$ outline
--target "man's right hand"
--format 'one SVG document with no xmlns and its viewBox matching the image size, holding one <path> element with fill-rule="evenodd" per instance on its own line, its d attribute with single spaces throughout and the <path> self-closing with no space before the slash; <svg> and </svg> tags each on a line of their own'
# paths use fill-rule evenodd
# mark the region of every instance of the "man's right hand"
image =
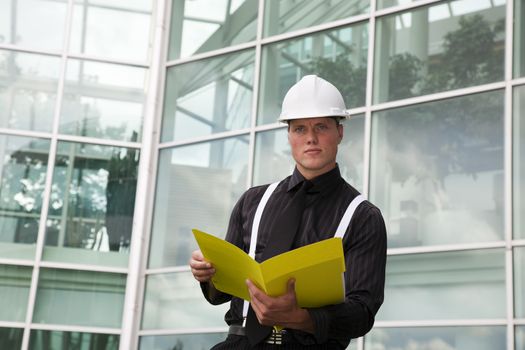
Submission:
<svg viewBox="0 0 525 350">
<path fill-rule="evenodd" d="M 200 282 L 209 282 L 214 274 L 215 274 L 215 270 L 211 264 L 205 260 L 200 250 L 196 250 L 192 252 L 192 254 L 189 263 L 192 273 L 195 279 Z"/>
</svg>

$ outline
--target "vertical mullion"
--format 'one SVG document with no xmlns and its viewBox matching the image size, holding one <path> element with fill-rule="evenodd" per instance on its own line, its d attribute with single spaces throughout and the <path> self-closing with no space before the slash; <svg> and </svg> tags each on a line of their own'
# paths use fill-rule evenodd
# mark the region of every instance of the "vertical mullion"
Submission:
<svg viewBox="0 0 525 350">
<path fill-rule="evenodd" d="M 45 239 L 46 224 L 49 207 L 53 174 L 55 165 L 55 161 L 57 152 L 59 120 L 61 111 L 64 89 L 67 65 L 67 57 L 71 33 L 73 10 L 73 0 L 68 0 L 67 7 L 67 11 L 64 29 L 65 31 L 64 35 L 63 48 L 61 56 L 61 65 L 57 90 L 57 95 L 54 113 L 53 125 L 45 184 L 43 195 L 41 212 L 35 251 L 35 261 L 31 281 L 23 336 L 21 350 L 28 350 L 31 325 L 33 316 L 39 276 L 40 264 L 43 252 Z"/>
<path fill-rule="evenodd" d="M 158 144 L 159 117 L 162 108 L 161 97 L 166 60 L 164 56 L 167 39 L 166 22 L 170 12 L 165 10 L 171 7 L 166 3 L 170 0 L 160 0 L 155 3 L 154 15 L 153 46 L 149 70 L 148 95 L 146 109 L 144 114 L 143 133 L 137 185 L 136 201 L 133 218 L 134 223 L 129 257 L 128 272 L 122 322 L 122 329 L 119 350 L 138 349 L 138 332 L 140 325 L 145 271 L 150 235 L 149 225 L 152 213 L 151 206 L 155 184 L 155 173 L 150 170 L 156 168 Z"/>
<path fill-rule="evenodd" d="M 513 251 L 512 241 L 513 231 L 513 197 L 512 192 L 513 166 L 512 162 L 513 158 L 513 132 L 512 128 L 513 108 L 513 91 L 511 82 L 513 73 L 513 18 L 514 0 L 507 0 L 506 5 L 505 68 L 505 87 L 504 120 L 504 221 L 504 228 L 506 247 L 505 261 L 506 283 L 506 296 L 507 300 L 506 304 L 507 326 L 507 349 L 510 350 L 514 349 L 515 332 L 514 327 L 514 306 Z"/>
<path fill-rule="evenodd" d="M 248 159 L 247 188 L 250 188 L 253 184 L 254 161 L 255 155 L 255 144 L 256 138 L 255 128 L 257 124 L 258 107 L 259 99 L 258 97 L 262 55 L 262 44 L 261 44 L 264 21 L 264 16 L 265 0 L 259 0 L 258 6 L 257 28 L 255 48 L 255 61 L 254 68 L 253 91 L 252 100 L 251 121 L 250 125 Z"/>
</svg>

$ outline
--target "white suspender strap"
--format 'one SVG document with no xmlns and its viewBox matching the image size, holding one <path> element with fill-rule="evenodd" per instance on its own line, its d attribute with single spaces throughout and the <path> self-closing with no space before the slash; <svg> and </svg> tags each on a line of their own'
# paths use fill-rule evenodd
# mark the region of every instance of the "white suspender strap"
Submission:
<svg viewBox="0 0 525 350">
<path fill-rule="evenodd" d="M 365 199 L 362 195 L 358 195 L 352 200 L 350 204 L 347 208 L 339 225 L 334 236 L 334 237 L 343 238 L 344 235 L 349 225 L 353 215 L 356 209 L 359 205 L 359 204 L 365 200 Z"/>
<path fill-rule="evenodd" d="M 270 197 L 276 188 L 279 182 L 275 182 L 270 185 L 266 190 L 257 207 L 252 227 L 249 250 L 249 256 L 253 259 L 255 259 L 255 252 L 257 244 L 258 231 L 260 223 L 261 218 L 265 207 Z M 243 327 L 245 322 L 248 312 L 249 302 L 244 301 L 243 308 Z"/>
</svg>

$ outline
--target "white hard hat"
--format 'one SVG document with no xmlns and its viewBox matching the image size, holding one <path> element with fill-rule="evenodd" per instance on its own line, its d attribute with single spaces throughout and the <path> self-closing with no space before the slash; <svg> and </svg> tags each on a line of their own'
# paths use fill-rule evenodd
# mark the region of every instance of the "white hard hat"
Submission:
<svg viewBox="0 0 525 350">
<path fill-rule="evenodd" d="M 349 117 L 342 95 L 336 87 L 327 81 L 315 75 L 307 75 L 289 89 L 283 100 L 281 113 L 278 121 L 285 122 L 295 119 L 326 117 L 336 117 L 345 118 Z"/>
</svg>

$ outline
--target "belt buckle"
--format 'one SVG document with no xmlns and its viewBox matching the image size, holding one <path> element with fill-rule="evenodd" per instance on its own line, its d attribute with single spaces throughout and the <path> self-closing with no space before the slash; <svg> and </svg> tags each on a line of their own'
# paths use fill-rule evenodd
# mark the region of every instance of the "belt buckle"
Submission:
<svg viewBox="0 0 525 350">
<path fill-rule="evenodd" d="M 274 327 L 272 330 L 272 333 L 266 338 L 264 342 L 268 344 L 277 345 L 282 345 L 283 343 L 283 334 L 287 331 L 285 330 L 281 330 L 277 331 Z"/>
</svg>

